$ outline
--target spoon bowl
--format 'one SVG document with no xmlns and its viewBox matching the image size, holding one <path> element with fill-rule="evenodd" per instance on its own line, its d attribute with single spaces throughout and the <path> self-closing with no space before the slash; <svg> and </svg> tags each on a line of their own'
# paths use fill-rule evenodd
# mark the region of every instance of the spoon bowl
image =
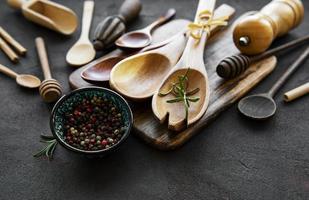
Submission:
<svg viewBox="0 0 309 200">
<path fill-rule="evenodd" d="M 262 94 L 258 94 L 249 96 L 244 98 L 239 102 L 238 107 L 239 111 L 244 115 L 252 119 L 261 120 L 267 119 L 271 117 L 275 114 L 276 110 L 276 104 L 272 97 L 270 96 L 266 93 Z"/>
<path fill-rule="evenodd" d="M 125 96 L 130 98 L 137 99 L 142 99 L 150 97 L 154 92 L 160 84 L 162 80 L 171 69 L 173 67 L 171 61 L 165 55 L 154 52 L 147 53 L 149 52 L 134 56 L 133 56 L 118 63 L 111 73 L 110 86 Z"/>
<path fill-rule="evenodd" d="M 68 52 L 66 56 L 66 59 L 69 64 L 75 66 L 79 66 L 87 63 L 94 59 L 96 52 L 91 42 L 89 40 L 87 41 L 82 41 L 75 43 Z"/>
<path fill-rule="evenodd" d="M 124 59 L 121 57 L 117 57 L 110 57 L 105 60 L 104 61 L 99 63 L 94 66 L 87 68 L 81 72 L 81 77 L 85 80 L 91 82 L 100 82 L 109 81 L 110 77 L 110 73 L 113 67 L 119 62 Z"/>
<path fill-rule="evenodd" d="M 21 74 L 16 77 L 16 81 L 18 84 L 18 85 L 29 88 L 35 88 L 39 87 L 41 83 L 40 79 L 35 76 L 26 74 Z"/>
<path fill-rule="evenodd" d="M 153 109 L 155 116 L 159 119 L 161 123 L 168 121 L 168 128 L 172 130 L 178 131 L 187 125 L 196 122 L 204 113 L 208 105 L 206 100 L 209 99 L 209 88 L 208 79 L 204 76 L 206 75 L 197 70 L 191 68 L 188 74 L 187 73 L 188 79 L 187 91 L 192 91 L 197 88 L 199 88 L 199 91 L 192 95 L 187 97 L 197 97 L 200 99 L 196 102 L 190 103 L 190 112 L 188 112 L 188 118 L 186 122 L 186 115 L 183 101 L 174 103 L 168 103 L 167 101 L 175 98 L 174 94 L 169 94 L 165 96 L 154 95 L 152 102 L 152 107 L 157 109 Z M 169 76 L 164 82 L 161 86 L 159 93 L 165 93 L 170 90 L 172 86 L 171 83 L 177 83 L 179 76 L 185 75 L 188 69 L 179 69 L 170 74 Z"/>
<path fill-rule="evenodd" d="M 151 42 L 152 38 L 150 34 L 149 33 L 141 32 L 131 32 L 127 34 L 126 34 L 115 42 L 118 47 L 123 48 L 142 48 L 149 45 Z"/>
<path fill-rule="evenodd" d="M 152 38 L 151 34 L 152 30 L 165 23 L 173 18 L 177 10 L 173 9 L 169 9 L 165 15 L 160 17 L 155 21 L 151 24 L 144 28 L 136 31 L 129 32 L 123 35 L 119 38 L 117 39 L 115 43 L 118 47 L 128 49 L 139 49 L 143 48 L 147 46 L 152 42 Z"/>
</svg>

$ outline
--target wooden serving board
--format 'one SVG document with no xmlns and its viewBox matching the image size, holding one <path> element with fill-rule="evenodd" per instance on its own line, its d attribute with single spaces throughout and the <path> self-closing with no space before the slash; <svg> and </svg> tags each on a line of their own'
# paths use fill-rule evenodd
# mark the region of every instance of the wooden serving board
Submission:
<svg viewBox="0 0 309 200">
<path fill-rule="evenodd" d="M 163 150 L 169 150 L 177 148 L 183 144 L 196 134 L 204 127 L 210 123 L 213 119 L 243 96 L 265 77 L 272 72 L 276 65 L 276 58 L 272 57 L 263 60 L 249 67 L 245 73 L 234 79 L 226 81 L 217 76 L 216 71 L 216 67 L 220 60 L 227 56 L 229 56 L 238 52 L 232 41 L 232 29 L 231 26 L 229 28 L 216 34 L 207 44 L 205 52 L 205 66 L 207 70 L 209 78 L 211 91 L 210 96 L 210 103 L 207 111 L 203 118 L 182 132 L 175 132 L 168 130 L 166 124 L 160 124 L 159 122 L 152 113 L 151 106 L 151 100 L 145 102 L 135 103 L 130 102 L 134 117 L 134 133 L 148 143 L 156 148 Z M 175 20 L 163 26 L 153 33 L 157 43 L 175 34 L 188 24 L 186 20 Z M 91 85 L 80 78 L 80 73 L 83 69 L 82 67 L 71 74 L 69 81 L 72 88 L 78 88 Z"/>
</svg>

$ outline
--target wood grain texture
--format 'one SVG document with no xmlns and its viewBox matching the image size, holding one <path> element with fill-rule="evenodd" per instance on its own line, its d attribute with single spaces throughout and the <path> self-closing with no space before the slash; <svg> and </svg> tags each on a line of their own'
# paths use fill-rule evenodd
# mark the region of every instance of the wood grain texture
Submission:
<svg viewBox="0 0 309 200">
<path fill-rule="evenodd" d="M 240 76 L 230 80 L 226 81 L 220 78 L 216 73 L 216 66 L 222 58 L 232 55 L 238 52 L 232 41 L 232 30 L 231 26 L 229 28 L 219 33 L 212 37 L 207 45 L 204 56 L 205 64 L 209 78 L 211 91 L 210 92 L 210 101 L 208 109 L 205 115 L 196 123 L 184 131 L 178 133 L 170 131 L 166 128 L 166 124 L 160 124 L 155 118 L 152 113 L 150 101 L 142 103 L 131 103 L 131 105 L 134 117 L 134 133 L 155 148 L 163 150 L 171 150 L 181 146 L 200 131 L 204 127 L 210 123 L 213 119 L 244 95 L 272 71 L 276 64 L 276 58 L 272 57 L 263 60 L 251 66 Z M 177 26 L 173 26 L 169 23 L 157 29 L 159 32 L 154 31 L 154 37 L 159 42 L 178 32 L 175 29 L 182 30 Z M 69 81 L 72 88 L 78 88 L 91 85 L 83 80 L 80 76 L 80 73 L 84 67 L 82 67 L 71 74 Z M 118 49 L 113 53 L 117 54 L 120 53 Z M 162 40 L 158 39 L 162 36 Z"/>
<path fill-rule="evenodd" d="M 249 91 L 275 68 L 276 64 L 276 58 L 272 57 L 263 60 L 251 66 L 240 76 L 228 81 L 225 81 L 216 75 L 216 66 L 221 59 L 225 57 L 236 53 L 237 51 L 233 44 L 231 31 L 232 31 L 231 26 L 229 29 L 218 34 L 212 38 L 206 48 L 205 63 L 209 78 L 211 91 L 210 92 L 210 101 L 208 109 L 205 115 L 196 123 L 184 131 L 178 133 L 170 131 L 166 128 L 166 124 L 160 124 L 153 115 L 149 104 L 134 104 L 133 107 L 135 133 L 148 143 L 156 148 L 163 150 L 171 150 L 180 146 L 186 142 L 212 121 L 217 116 Z"/>
</svg>

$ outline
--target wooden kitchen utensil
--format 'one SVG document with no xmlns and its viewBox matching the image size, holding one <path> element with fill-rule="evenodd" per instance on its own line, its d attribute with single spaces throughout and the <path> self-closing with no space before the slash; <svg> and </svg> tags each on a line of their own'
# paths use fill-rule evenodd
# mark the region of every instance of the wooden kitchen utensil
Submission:
<svg viewBox="0 0 309 200">
<path fill-rule="evenodd" d="M 0 26 L 0 37 L 1 37 L 7 42 L 21 55 L 25 55 L 27 51 L 26 48 L 25 48 L 18 42 L 6 31 Z"/>
<path fill-rule="evenodd" d="M 17 54 L 12 50 L 4 40 L 0 37 L 0 47 L 3 52 L 8 56 L 11 61 L 15 63 L 18 62 L 19 58 Z"/>
<path fill-rule="evenodd" d="M 243 54 L 238 54 L 228 57 L 225 58 L 221 61 L 220 62 L 217 67 L 217 73 L 220 77 L 230 79 L 228 78 L 233 78 L 239 75 L 245 71 L 250 65 L 250 64 L 262 59 L 269 57 L 273 55 L 282 51 L 289 51 L 298 46 L 298 45 L 305 44 L 309 41 L 309 35 L 308 35 L 306 36 L 305 36 L 282 45 L 267 51 L 261 54 L 254 56 L 250 57 Z"/>
<path fill-rule="evenodd" d="M 253 64 L 242 74 L 233 79 L 225 80 L 216 75 L 216 67 L 219 61 L 226 56 L 235 54 L 239 51 L 235 46 L 231 37 L 233 29 L 231 25 L 226 28 L 222 30 L 209 40 L 205 54 L 205 65 L 210 81 L 210 102 L 207 111 L 203 117 L 193 125 L 183 131 L 175 133 L 175 132 L 167 129 L 166 124 L 161 124 L 154 116 L 149 102 L 135 103 L 130 103 L 134 117 L 134 129 L 133 133 L 150 145 L 158 149 L 165 150 L 172 150 L 178 148 L 182 145 L 190 140 L 194 136 L 200 133 L 207 134 L 205 127 L 215 120 L 222 113 L 254 87 L 273 71 L 276 65 L 276 59 L 274 56 L 264 59 Z M 178 33 L 187 26 L 187 21 L 176 19 L 161 26 L 153 32 L 153 44 L 163 41 L 172 36 Z M 77 69 L 70 75 L 69 80 L 70 86 L 74 89 L 92 85 L 83 80 L 79 74 L 89 65 L 84 67 Z M 100 59 L 108 59 L 108 57 L 104 56 Z"/>
<path fill-rule="evenodd" d="M 117 63 L 126 58 L 132 55 L 144 52 L 161 47 L 169 43 L 173 40 L 174 37 L 171 37 L 171 38 L 156 44 L 148 46 L 144 48 L 139 51 L 122 51 L 118 49 L 91 63 L 89 63 L 89 67 L 85 68 L 80 74 L 83 79 L 91 83 L 103 83 L 110 80 L 110 73 L 112 69 Z"/>
<path fill-rule="evenodd" d="M 62 94 L 62 88 L 59 82 L 56 80 L 52 78 L 48 61 L 47 53 L 44 41 L 41 37 L 39 37 L 35 39 L 36 46 L 44 76 L 44 80 L 41 84 L 39 88 L 40 94 L 44 101 L 50 103 L 50 102 L 54 102 L 60 98 Z"/>
<path fill-rule="evenodd" d="M 0 72 L 1 72 L 16 80 L 17 84 L 23 87 L 30 88 L 37 88 L 39 87 L 41 83 L 40 79 L 35 76 L 27 74 L 18 74 L 13 71 L 10 69 L 0 64 Z"/>
<path fill-rule="evenodd" d="M 308 82 L 304 84 L 285 93 L 284 96 L 284 100 L 285 102 L 289 102 L 294 100 L 307 94 L 309 94 L 309 82 Z"/>
<path fill-rule="evenodd" d="M 111 87 L 123 95 L 134 100 L 143 100 L 152 96 L 161 84 L 164 79 L 177 63 L 184 50 L 187 40 L 186 36 L 184 34 L 184 30 L 174 37 L 171 43 L 159 48 L 129 57 L 116 64 L 111 73 L 110 82 Z M 235 13 L 235 9 L 225 4 L 219 7 L 214 13 L 214 18 L 226 16 L 229 18 Z M 214 34 L 219 28 L 219 26 L 212 26 L 209 33 Z"/>
<path fill-rule="evenodd" d="M 20 9 L 25 17 L 29 20 L 40 25 L 66 35 L 69 35 L 75 32 L 76 28 L 77 28 L 78 22 L 76 14 L 70 9 L 64 6 L 59 4 L 52 1 L 42 0 L 30 0 L 26 1 L 22 0 L 7 0 L 8 4 L 12 7 L 16 9 Z"/>
<path fill-rule="evenodd" d="M 238 108 L 239 110 L 243 115 L 252 119 L 261 120 L 267 119 L 274 115 L 276 110 L 276 104 L 274 100 L 273 101 L 273 97 L 278 90 L 286 81 L 292 74 L 305 60 L 309 54 L 309 45 L 305 50 L 300 56 L 286 71 L 270 90 L 268 93 L 257 94 L 255 95 L 251 95 L 242 99 L 238 104 Z"/>
<path fill-rule="evenodd" d="M 82 28 L 81 35 L 79 39 L 70 49 L 67 53 L 66 58 L 67 63 L 73 66 L 80 66 L 85 64 L 93 60 L 95 56 L 96 53 L 92 44 L 89 39 L 89 32 L 91 24 L 94 6 L 94 1 L 86 0 L 88 1 L 84 1 L 84 8 L 83 13 Z"/>
<path fill-rule="evenodd" d="M 142 8 L 142 4 L 141 4 L 140 0 L 125 0 L 121 6 L 119 10 L 119 14 L 117 15 L 109 16 L 107 17 L 102 21 L 98 24 L 95 30 L 93 42 L 94 48 L 98 51 L 107 49 L 113 46 L 115 41 L 116 40 L 122 35 L 124 34 L 126 30 L 126 26 L 132 21 L 137 18 Z"/>
<path fill-rule="evenodd" d="M 254 55 L 259 54 L 263 52 L 268 49 L 275 38 L 286 34 L 292 29 L 296 27 L 300 24 L 303 19 L 304 13 L 304 8 L 301 0 L 273 0 L 259 11 L 253 14 L 247 16 L 241 19 L 236 25 L 234 30 L 233 35 L 234 42 L 237 47 L 243 54 L 250 55 Z"/>
<path fill-rule="evenodd" d="M 164 79 L 163 83 L 155 93 L 154 93 L 152 101 L 152 108 L 154 115 L 158 118 L 161 123 L 168 121 L 168 129 L 179 131 L 199 120 L 205 113 L 209 103 L 209 93 L 210 91 L 208 78 L 203 59 L 203 54 L 208 35 L 207 31 L 201 31 L 201 37 L 198 42 L 193 36 L 189 38 L 187 45 L 182 56 L 170 74 Z M 182 98 L 185 98 L 177 102 L 169 103 L 170 100 L 175 98 L 172 93 L 161 97 L 160 93 L 165 93 L 171 89 L 172 85 L 178 81 L 176 80 L 183 79 L 179 77 L 187 75 L 188 83 L 185 87 L 185 91 L 178 91 Z M 200 0 L 196 16 L 194 22 L 198 23 L 200 19 L 200 13 L 205 10 L 206 10 L 213 14 L 216 0 L 207 0 L 209 1 Z M 186 93 L 188 91 L 194 91 L 195 89 L 199 89 L 194 94 L 200 99 L 198 101 L 191 103 L 190 107 L 188 110 L 189 104 L 186 98 Z M 182 83 L 179 83 L 178 87 L 182 87 Z M 189 67 L 191 73 L 187 74 Z"/>
<path fill-rule="evenodd" d="M 152 40 L 151 33 L 153 29 L 161 25 L 170 20 L 175 16 L 176 10 L 174 9 L 169 9 L 165 15 L 160 17 L 155 21 L 151 24 L 144 28 L 140 30 L 130 32 L 123 35 L 119 38 L 117 39 L 115 43 L 118 47 L 122 48 L 139 49 L 149 45 L 150 44 Z"/>
<path fill-rule="evenodd" d="M 110 62 L 116 59 L 120 61 L 129 56 L 137 53 L 140 51 L 127 51 L 120 49 L 115 49 L 109 53 L 95 60 L 80 68 L 75 70 L 69 77 L 69 81 L 70 85 L 74 88 L 78 88 L 83 86 L 87 86 L 91 85 L 91 83 L 102 86 L 106 86 L 106 81 L 109 81 L 110 76 L 110 72 L 116 63 Z M 148 49 L 154 46 L 157 46 L 167 41 L 172 37 L 177 34 L 185 28 L 186 28 L 190 21 L 183 19 L 175 19 L 161 26 L 154 30 L 153 35 L 153 41 L 151 45 L 146 47 L 142 49 Z M 82 73 L 89 70 L 90 68 L 91 73 L 102 71 L 105 73 L 103 74 L 96 74 L 93 76 L 88 78 L 87 83 L 83 77 Z M 102 80 L 100 81 L 100 77 Z"/>
</svg>

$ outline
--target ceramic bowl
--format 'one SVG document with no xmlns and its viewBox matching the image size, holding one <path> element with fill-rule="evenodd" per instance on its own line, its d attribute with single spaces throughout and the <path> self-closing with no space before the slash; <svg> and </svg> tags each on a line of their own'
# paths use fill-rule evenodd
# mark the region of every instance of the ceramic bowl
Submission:
<svg viewBox="0 0 309 200">
<path fill-rule="evenodd" d="M 118 94 L 111 90 L 105 88 L 99 87 L 86 87 L 79 89 L 75 90 L 59 99 L 52 110 L 50 122 L 50 126 L 52 133 L 57 140 L 62 146 L 71 151 L 74 152 L 90 156 L 104 155 L 115 150 L 125 141 L 129 134 L 133 123 L 133 117 L 132 112 L 128 104 L 125 99 Z M 115 144 L 107 149 L 92 151 L 83 150 L 76 148 L 65 142 L 64 137 L 64 114 L 71 110 L 72 106 L 80 104 L 84 98 L 90 98 L 94 96 L 94 95 L 106 98 L 113 102 L 114 104 L 121 112 L 126 130 L 123 135 L 121 139 Z"/>
</svg>

